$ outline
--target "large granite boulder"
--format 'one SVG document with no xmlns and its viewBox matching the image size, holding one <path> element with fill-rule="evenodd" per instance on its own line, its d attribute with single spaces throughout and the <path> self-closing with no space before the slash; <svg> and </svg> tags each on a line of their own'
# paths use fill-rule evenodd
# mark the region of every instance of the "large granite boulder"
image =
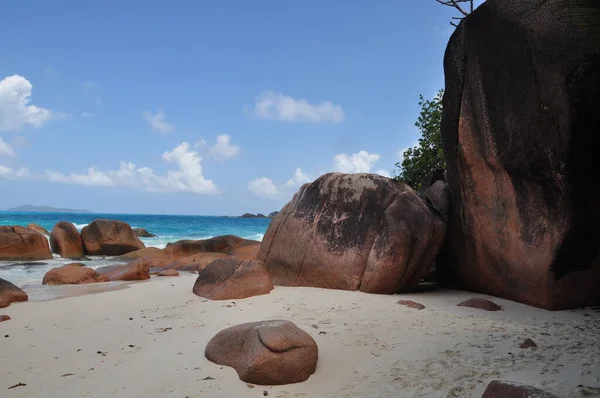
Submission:
<svg viewBox="0 0 600 398">
<path fill-rule="evenodd" d="M 52 259 L 52 256 L 47 238 L 34 230 L 29 228 L 17 226 L 0 226 L 0 260 L 34 261 Z"/>
<path fill-rule="evenodd" d="M 435 259 L 440 247 L 443 243 L 446 228 L 442 218 L 408 186 L 388 178 L 372 174 L 352 174 L 330 173 L 322 176 L 313 182 L 302 186 L 300 190 L 273 220 L 269 226 L 261 245 L 258 258 L 266 264 L 275 285 L 308 286 L 390 294 L 401 291 L 409 291 L 417 285 Z"/>
<path fill-rule="evenodd" d="M 51 234 L 43 227 L 39 225 L 34 223 L 30 223 L 27 227 L 43 235 L 48 236 Z"/>
<path fill-rule="evenodd" d="M 84 284 L 110 281 L 105 275 L 98 274 L 94 269 L 85 266 L 79 263 L 71 263 L 60 267 L 51 269 L 44 275 L 42 284 L 54 285 L 73 284 Z"/>
<path fill-rule="evenodd" d="M 0 278 L 0 309 L 9 306 L 12 302 L 27 301 L 29 296 L 21 289 L 10 282 Z"/>
<path fill-rule="evenodd" d="M 296 383 L 307 380 L 315 371 L 318 358 L 318 348 L 312 337 L 291 322 L 280 320 L 246 323 L 231 327 L 221 331 L 210 340 L 205 350 L 205 357 L 216 364 L 233 367 L 237 372 L 241 380 L 250 383 L 261 385 L 278 385 Z"/>
<path fill-rule="evenodd" d="M 102 267 L 97 269 L 97 273 L 105 277 L 110 281 L 137 281 L 150 279 L 150 269 L 148 261 L 142 258 L 127 264 L 120 264 Z"/>
<path fill-rule="evenodd" d="M 86 254 L 91 255 L 101 255 L 116 256 L 120 255 L 144 248 L 145 246 L 135 234 L 129 224 L 116 220 L 112 220 L 98 219 L 83 228 L 81 234 Z"/>
<path fill-rule="evenodd" d="M 72 223 L 62 221 L 57 223 L 52 229 L 50 236 L 50 244 L 52 252 L 58 254 L 64 258 L 80 258 L 84 257 L 84 251 L 83 242 L 80 233 Z"/>
<path fill-rule="evenodd" d="M 274 288 L 269 274 L 265 266 L 262 262 L 255 260 L 244 260 L 234 257 L 228 257 L 211 262 L 209 265 L 200 272 L 193 288 L 193 292 L 197 295 L 206 298 L 214 300 L 222 300 L 241 299 L 253 296 L 267 294 Z"/>
<path fill-rule="evenodd" d="M 488 0 L 462 21 L 449 41 L 444 62 L 446 80 L 442 132 L 448 167 L 448 181 L 452 197 L 452 209 L 448 223 L 448 254 L 438 269 L 438 280 L 444 284 L 505 298 L 548 309 L 563 309 L 587 305 L 600 300 L 600 129 L 600 42 L 591 23 L 592 10 L 577 9 L 580 2 L 564 0 Z M 600 2 L 587 2 L 600 11 Z"/>
</svg>

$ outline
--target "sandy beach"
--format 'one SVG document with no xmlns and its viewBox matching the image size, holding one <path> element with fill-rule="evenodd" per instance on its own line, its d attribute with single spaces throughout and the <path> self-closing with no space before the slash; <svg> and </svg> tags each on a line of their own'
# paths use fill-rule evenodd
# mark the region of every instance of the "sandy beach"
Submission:
<svg viewBox="0 0 600 398">
<path fill-rule="evenodd" d="M 459 291 L 437 290 L 400 296 L 372 295 L 363 293 L 309 288 L 276 287 L 272 294 L 233 301 L 210 301 L 196 296 L 190 291 L 196 276 L 184 273 L 180 276 L 126 284 L 125 289 L 38 302 L 39 292 L 30 291 L 30 302 L 14 304 L 0 311 L 13 319 L 0 323 L 0 359 L 3 364 L 0 374 L 1 397 L 260 397 L 414 397 L 480 397 L 488 382 L 494 379 L 517 381 L 541 387 L 561 397 L 600 397 L 600 350 L 597 333 L 600 323 L 598 313 L 592 309 L 550 312 L 499 299 L 492 299 L 505 310 L 493 312 L 455 306 L 465 299 L 482 296 Z M 249 385 L 239 380 L 234 369 L 213 364 L 203 357 L 205 345 L 219 331 L 234 324 L 269 319 L 291 320 L 315 339 L 319 348 L 319 360 L 316 373 L 303 383 L 273 387 Z M 399 298 L 413 300 L 425 305 L 426 309 L 418 310 L 397 304 Z M 533 339 L 539 348 L 521 349 L 518 345 L 527 338 Z M 8 389 L 20 383 L 27 385 Z"/>
</svg>

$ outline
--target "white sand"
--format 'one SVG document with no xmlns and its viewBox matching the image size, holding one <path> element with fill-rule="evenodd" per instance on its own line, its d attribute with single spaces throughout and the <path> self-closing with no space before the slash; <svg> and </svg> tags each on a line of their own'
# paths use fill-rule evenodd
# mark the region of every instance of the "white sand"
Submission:
<svg viewBox="0 0 600 398">
<path fill-rule="evenodd" d="M 584 396 L 580 385 L 588 386 L 589 397 L 600 396 L 600 376 L 600 314 L 592 310 L 549 312 L 494 298 L 506 310 L 499 312 L 489 312 L 456 306 L 460 301 L 477 295 L 453 291 L 439 291 L 399 296 L 388 296 L 308 288 L 276 288 L 271 294 L 233 302 L 203 300 L 190 292 L 196 276 L 184 274 L 179 277 L 158 279 L 129 285 L 127 289 L 49 301 L 14 304 L 0 311 L 13 319 L 0 324 L 0 397 L 236 397 L 262 397 L 265 390 L 269 397 L 479 397 L 491 379 L 518 381 L 544 388 L 562 397 Z M 204 347 L 211 337 L 223 328 L 240 323 L 268 319 L 285 319 L 293 321 L 317 340 L 320 357 L 316 373 L 305 383 L 273 387 L 255 386 L 251 388 L 239 379 L 233 369 L 216 365 L 204 358 Z M 395 304 L 401 298 L 418 301 L 427 307 L 423 311 Z M 540 348 L 531 350 L 519 349 L 518 345 L 527 337 L 532 338 Z M 19 382 L 27 386 L 7 389 Z"/>
</svg>

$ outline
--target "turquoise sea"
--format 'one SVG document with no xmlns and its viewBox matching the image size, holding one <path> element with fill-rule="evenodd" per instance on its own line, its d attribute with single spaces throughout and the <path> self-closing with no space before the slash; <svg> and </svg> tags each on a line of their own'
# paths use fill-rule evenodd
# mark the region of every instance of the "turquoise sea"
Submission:
<svg viewBox="0 0 600 398">
<path fill-rule="evenodd" d="M 260 219 L 229 217 L 202 216 L 158 215 L 124 214 L 75 213 L 0 212 L 0 225 L 15 225 L 26 226 L 31 223 L 37 224 L 50 231 L 55 224 L 60 221 L 68 221 L 72 223 L 80 230 L 95 219 L 103 218 L 124 221 L 134 227 L 144 228 L 149 232 L 159 236 L 155 238 L 141 238 L 146 246 L 164 248 L 168 243 L 183 239 L 206 239 L 221 235 L 234 235 L 253 240 L 261 241 L 271 219 Z M 72 261 L 55 256 L 53 260 L 32 263 L 6 262 L 0 261 L 0 278 L 6 279 L 19 286 L 27 284 L 39 284 L 47 271 L 54 267 L 60 266 Z M 85 261 L 86 265 L 95 268 L 113 263 L 110 258 L 91 257 L 90 261 Z"/>
</svg>

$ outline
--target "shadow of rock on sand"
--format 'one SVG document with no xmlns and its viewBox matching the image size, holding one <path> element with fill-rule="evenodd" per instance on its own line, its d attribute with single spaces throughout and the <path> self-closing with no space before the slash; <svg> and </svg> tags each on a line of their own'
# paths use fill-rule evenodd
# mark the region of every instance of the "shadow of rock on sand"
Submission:
<svg viewBox="0 0 600 398">
<path fill-rule="evenodd" d="M 34 285 L 32 284 L 23 286 L 22 289 L 29 295 L 29 301 L 39 302 L 40 301 L 49 301 L 58 299 L 85 295 L 125 289 L 135 282 L 107 282 L 103 283 L 98 283 L 78 285 Z"/>
</svg>

